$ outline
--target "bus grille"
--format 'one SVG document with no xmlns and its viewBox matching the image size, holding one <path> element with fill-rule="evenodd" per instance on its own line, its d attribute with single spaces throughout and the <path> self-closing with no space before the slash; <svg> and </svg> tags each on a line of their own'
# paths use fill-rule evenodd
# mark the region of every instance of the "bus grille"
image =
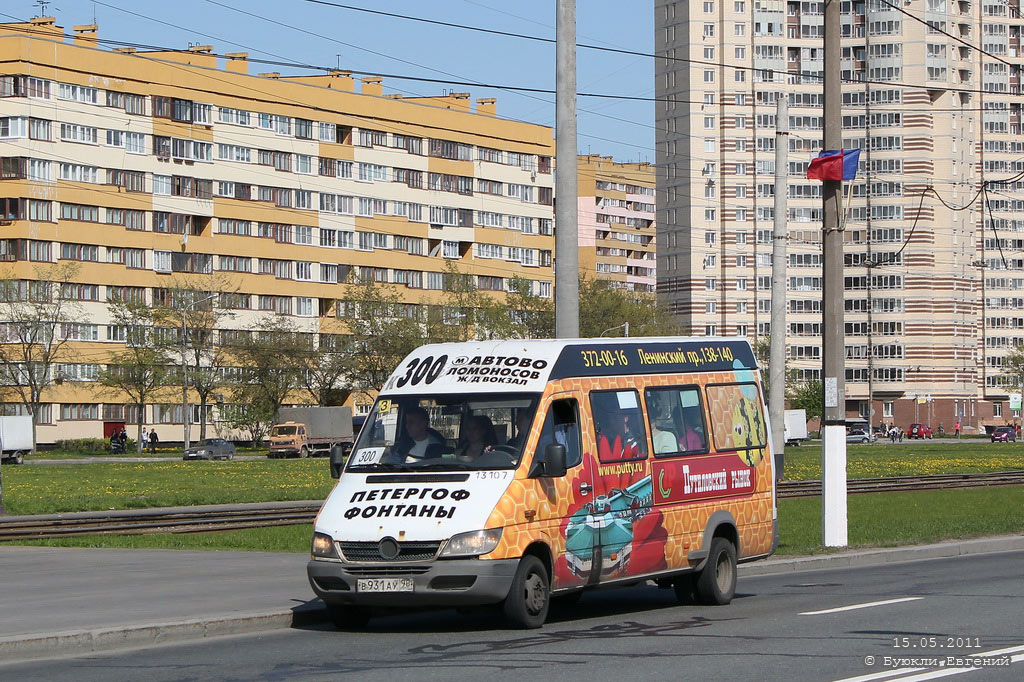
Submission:
<svg viewBox="0 0 1024 682">
<path fill-rule="evenodd" d="M 345 559 L 351 562 L 415 561 L 428 561 L 436 558 L 441 542 L 398 542 L 398 557 L 385 558 L 380 554 L 379 542 L 339 542 L 338 547 Z"/>
</svg>

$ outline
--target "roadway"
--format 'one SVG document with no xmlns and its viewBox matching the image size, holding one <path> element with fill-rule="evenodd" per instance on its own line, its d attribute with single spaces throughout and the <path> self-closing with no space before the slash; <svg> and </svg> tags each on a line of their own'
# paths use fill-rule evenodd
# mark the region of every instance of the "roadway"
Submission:
<svg viewBox="0 0 1024 682">
<path fill-rule="evenodd" d="M 966 680 L 1024 680 L 1024 550 L 858 568 L 838 568 L 741 577 L 736 600 L 728 607 L 676 606 L 672 592 L 644 586 L 585 594 L 577 605 L 557 605 L 543 630 L 508 631 L 490 610 L 466 616 L 450 610 L 392 613 L 376 619 L 363 632 L 342 632 L 319 626 L 5 665 L 0 664 L 0 679 L 24 681 L 73 679 L 80 682 L 215 680 L 325 680 L 353 676 L 365 681 L 444 680 L 485 677 L 490 681 L 559 680 L 613 681 L 714 679 L 921 680 L 951 676 Z M 894 658 L 942 658 L 1007 650 L 1008 666 L 979 669 L 939 666 L 936 661 L 898 661 Z M 945 644 L 948 638 L 970 638 L 950 648 L 932 647 Z M 913 648 L 895 646 L 903 636 Z"/>
</svg>

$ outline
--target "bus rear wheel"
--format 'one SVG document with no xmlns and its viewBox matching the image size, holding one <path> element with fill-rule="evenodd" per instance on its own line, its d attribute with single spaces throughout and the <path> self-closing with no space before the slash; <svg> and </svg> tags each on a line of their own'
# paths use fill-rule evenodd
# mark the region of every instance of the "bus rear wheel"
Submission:
<svg viewBox="0 0 1024 682">
<path fill-rule="evenodd" d="M 725 605 L 730 603 L 735 594 L 737 571 L 736 549 L 732 543 L 721 537 L 715 537 L 712 541 L 706 564 L 695 581 L 696 596 L 700 603 L 707 605 Z"/>
</svg>

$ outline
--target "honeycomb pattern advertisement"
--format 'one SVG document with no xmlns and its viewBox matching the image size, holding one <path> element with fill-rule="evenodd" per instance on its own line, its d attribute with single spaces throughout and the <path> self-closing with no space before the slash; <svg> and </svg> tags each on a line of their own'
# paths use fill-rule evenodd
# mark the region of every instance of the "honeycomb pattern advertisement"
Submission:
<svg viewBox="0 0 1024 682">
<path fill-rule="evenodd" d="M 553 588 L 560 589 L 596 582 L 643 576 L 690 566 L 687 554 L 701 547 L 707 522 L 713 513 L 721 508 L 730 512 L 738 525 L 740 558 L 767 554 L 772 542 L 772 476 L 765 424 L 755 374 L 747 369 L 728 372 L 577 378 L 550 382 L 540 404 L 545 414 L 554 399 L 574 398 L 578 401 L 583 461 L 560 479 L 527 478 L 530 462 L 525 460 L 485 526 L 505 528 L 500 545 L 485 558 L 517 558 L 536 540 L 548 544 L 555 558 Z M 588 411 L 590 391 L 634 389 L 643 401 L 645 387 L 699 386 L 704 395 L 705 422 L 710 422 L 713 437 L 709 453 L 657 460 L 693 462 L 702 458 L 736 457 L 737 468 L 752 467 L 755 481 L 753 492 L 725 499 L 701 499 L 683 502 L 654 502 L 651 458 L 610 462 L 599 462 L 594 420 Z M 543 451 L 539 440 L 543 420 L 537 419 L 531 431 L 526 452 Z M 652 452 L 649 423 L 645 423 L 646 452 Z"/>
</svg>

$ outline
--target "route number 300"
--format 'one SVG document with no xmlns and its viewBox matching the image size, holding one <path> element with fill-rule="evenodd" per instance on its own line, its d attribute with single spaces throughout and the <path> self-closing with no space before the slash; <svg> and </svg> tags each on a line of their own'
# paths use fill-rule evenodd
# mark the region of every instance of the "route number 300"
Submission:
<svg viewBox="0 0 1024 682">
<path fill-rule="evenodd" d="M 401 388 L 407 385 L 415 386 L 423 382 L 430 385 L 439 377 L 448 359 L 448 355 L 442 355 L 436 358 L 432 356 L 427 356 L 421 359 L 415 358 L 407 365 L 405 375 L 396 382 L 396 387 Z"/>
</svg>

